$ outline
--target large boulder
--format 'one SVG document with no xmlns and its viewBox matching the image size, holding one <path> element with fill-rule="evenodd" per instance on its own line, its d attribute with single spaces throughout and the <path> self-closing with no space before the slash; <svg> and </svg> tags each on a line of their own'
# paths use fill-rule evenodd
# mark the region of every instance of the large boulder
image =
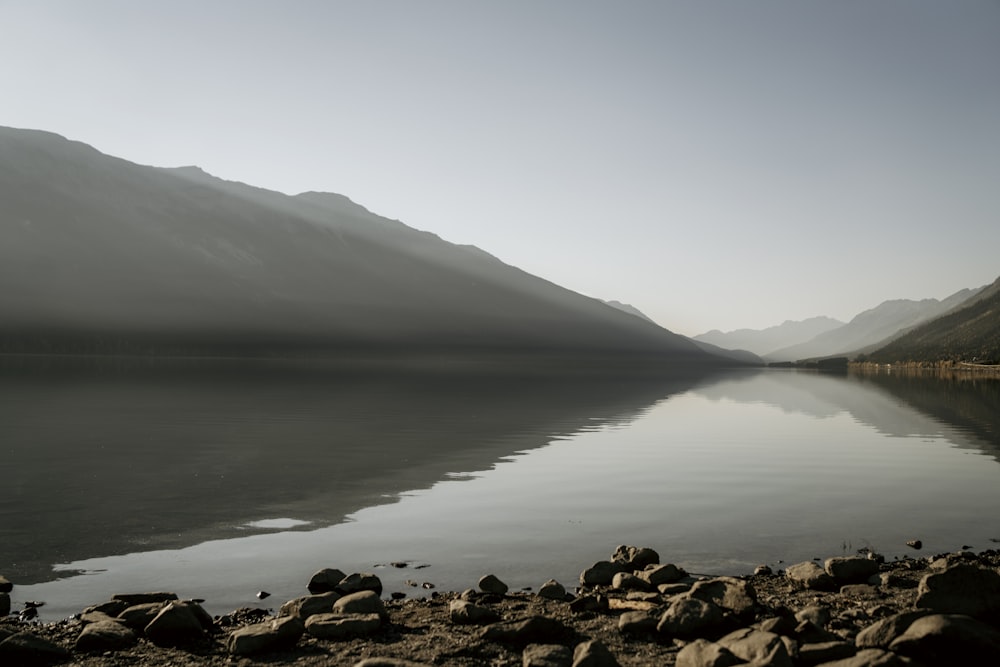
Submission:
<svg viewBox="0 0 1000 667">
<path fill-rule="evenodd" d="M 554 579 L 550 579 L 540 586 L 537 595 L 544 598 L 560 601 L 564 601 L 566 598 L 567 592 L 564 586 Z"/>
<path fill-rule="evenodd" d="M 714 630 L 721 626 L 724 621 L 724 615 L 721 609 L 715 604 L 692 598 L 684 597 L 675 600 L 662 615 L 656 629 L 661 634 L 671 637 L 685 638 L 692 637 Z"/>
<path fill-rule="evenodd" d="M 746 663 L 734 655 L 727 649 L 714 642 L 699 638 L 685 645 L 676 656 L 676 667 L 731 667 Z"/>
<path fill-rule="evenodd" d="M 7 578 L 0 574 L 0 593 L 8 593 L 12 592 L 13 584 Z"/>
<path fill-rule="evenodd" d="M 450 603 L 449 610 L 449 617 L 452 623 L 463 625 L 484 625 L 496 622 L 500 619 L 499 615 L 493 610 L 483 606 L 477 605 L 465 600 L 454 600 Z"/>
<path fill-rule="evenodd" d="M 162 603 L 144 603 L 130 606 L 119 613 L 116 618 L 123 622 L 128 627 L 136 631 L 140 631 L 148 625 L 156 616 L 165 605 Z"/>
<path fill-rule="evenodd" d="M 689 597 L 712 603 L 733 613 L 742 620 L 749 622 L 753 620 L 755 614 L 756 598 L 756 591 L 750 582 L 732 577 L 720 577 L 696 582 L 687 594 Z"/>
<path fill-rule="evenodd" d="M 687 573 L 682 569 L 670 563 L 659 565 L 651 565 L 638 572 L 637 576 L 648 582 L 652 586 L 657 587 L 663 584 L 668 584 L 677 582 L 687 576 Z"/>
<path fill-rule="evenodd" d="M 573 660 L 573 653 L 568 647 L 557 644 L 528 644 L 522 652 L 522 667 L 571 667 Z"/>
<path fill-rule="evenodd" d="M 601 585 L 606 586 L 611 584 L 615 574 L 626 571 L 627 568 L 622 564 L 608 561 L 598 561 L 592 566 L 583 571 L 580 576 L 580 583 L 585 586 L 597 586 Z"/>
<path fill-rule="evenodd" d="M 137 635 L 122 623 L 111 620 L 106 620 L 85 625 L 75 642 L 76 651 L 87 652 L 96 652 L 113 651 L 127 648 L 137 643 Z"/>
<path fill-rule="evenodd" d="M 980 621 L 968 616 L 952 614 L 932 614 L 915 620 L 902 635 L 896 638 L 889 647 L 895 653 L 913 658 L 929 666 L 947 666 L 956 664 L 956 658 L 961 655 L 965 664 L 988 664 L 994 661 L 1000 661 L 1000 631 Z"/>
<path fill-rule="evenodd" d="M 308 634 L 318 638 L 338 640 L 370 635 L 378 630 L 382 624 L 382 618 L 376 613 L 366 613 L 364 614 L 318 614 L 309 617 L 305 623 L 305 629 Z"/>
<path fill-rule="evenodd" d="M 743 628 L 727 635 L 718 640 L 718 644 L 743 661 L 773 667 L 792 667 L 792 661 L 785 643 L 779 635 L 750 628 Z"/>
<path fill-rule="evenodd" d="M 307 590 L 312 594 L 317 594 L 335 591 L 338 585 L 347 575 L 339 569 L 331 568 L 324 568 L 313 574 L 307 586 Z"/>
<path fill-rule="evenodd" d="M 380 596 L 383 590 L 383 586 L 381 580 L 375 575 L 371 573 L 352 573 L 341 580 L 335 589 L 342 594 L 347 595 L 363 591 L 371 591 Z"/>
<path fill-rule="evenodd" d="M 825 571 L 839 584 L 848 584 L 865 582 L 872 576 L 879 572 L 879 563 L 875 560 L 856 556 L 832 557 L 825 562 Z"/>
<path fill-rule="evenodd" d="M 961 614 L 994 621 L 1000 619 L 1000 573 L 975 565 L 959 563 L 946 568 L 942 571 L 924 576 L 919 584 L 915 606 L 946 614 Z"/>
<path fill-rule="evenodd" d="M 365 590 L 358 592 L 343 596 L 334 603 L 332 612 L 342 614 L 369 614 L 374 613 L 387 620 L 388 614 L 383 602 L 375 592 L 370 590 Z"/>
<path fill-rule="evenodd" d="M 335 592 L 328 592 L 314 595 L 305 596 L 288 601 L 280 607 L 278 616 L 295 616 L 304 622 L 310 615 L 321 613 L 333 613 L 334 605 L 342 596 Z"/>
<path fill-rule="evenodd" d="M 509 590 L 508 586 L 493 574 L 488 574 L 479 579 L 478 584 L 479 590 L 485 593 L 502 596 L 506 594 Z"/>
<path fill-rule="evenodd" d="M 156 645 L 166 647 L 172 647 L 188 645 L 203 639 L 213 625 L 213 620 L 197 603 L 188 601 L 174 601 L 163 607 L 144 629 L 145 636 Z"/>
<path fill-rule="evenodd" d="M 574 648 L 572 667 L 620 667 L 620 664 L 610 650 L 602 643 L 598 640 L 589 640 L 579 644 Z"/>
<path fill-rule="evenodd" d="M 484 628 L 480 636 L 484 640 L 498 642 L 522 647 L 534 643 L 553 643 L 557 642 L 569 634 L 569 630 L 557 620 L 541 616 L 532 616 L 522 619 L 495 623 Z"/>
<path fill-rule="evenodd" d="M 228 650 L 231 655 L 249 655 L 288 649 L 295 645 L 304 632 L 304 625 L 298 617 L 290 615 L 241 628 L 231 633 L 228 640 Z"/>
<path fill-rule="evenodd" d="M 829 591 L 835 589 L 835 582 L 832 576 L 814 562 L 807 561 L 787 567 L 785 571 L 786 577 L 800 586 L 812 590 Z"/>
<path fill-rule="evenodd" d="M 36 636 L 28 632 L 18 632 L 7 637 L 0 641 L 0 665 L 7 665 L 25 667 L 51 665 L 67 661 L 72 657 L 70 652 L 62 646 Z"/>
<path fill-rule="evenodd" d="M 896 614 L 882 619 L 863 629 L 855 638 L 855 645 L 859 648 L 878 648 L 887 650 L 893 641 L 905 632 L 908 627 L 916 620 L 931 613 L 929 610 L 917 610 Z"/>
<path fill-rule="evenodd" d="M 611 561 L 622 565 L 630 571 L 641 570 L 650 565 L 658 564 L 660 560 L 659 554 L 651 548 L 619 545 L 612 556 Z"/>
</svg>

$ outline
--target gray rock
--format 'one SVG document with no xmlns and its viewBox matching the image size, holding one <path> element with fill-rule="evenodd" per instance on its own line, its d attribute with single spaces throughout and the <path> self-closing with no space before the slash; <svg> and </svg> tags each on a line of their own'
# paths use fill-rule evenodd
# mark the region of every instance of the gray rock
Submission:
<svg viewBox="0 0 1000 667">
<path fill-rule="evenodd" d="M 628 572 L 620 572 L 615 574 L 612 580 L 612 589 L 620 590 L 630 591 L 628 590 L 646 591 L 650 590 L 650 584 L 646 581 Z"/>
<path fill-rule="evenodd" d="M 724 620 L 724 615 L 721 609 L 715 604 L 692 598 L 683 597 L 674 601 L 662 615 L 657 626 L 657 632 L 672 637 L 692 637 L 720 626 Z"/>
<path fill-rule="evenodd" d="M 786 616 L 778 616 L 765 619 L 753 626 L 757 629 L 785 636 L 790 636 L 794 635 L 797 624 L 793 618 Z"/>
<path fill-rule="evenodd" d="M 692 584 L 682 583 L 669 583 L 667 584 L 661 584 L 657 586 L 657 590 L 661 595 L 668 596 L 672 596 L 687 593 L 690 589 Z"/>
<path fill-rule="evenodd" d="M 539 588 L 537 595 L 544 598 L 562 601 L 566 599 L 566 595 L 567 593 L 565 587 L 555 580 L 554 579 L 550 579 Z"/>
<path fill-rule="evenodd" d="M 575 647 L 573 657 L 572 667 L 620 667 L 620 664 L 610 650 L 602 643 L 598 640 L 590 640 L 580 643 Z"/>
<path fill-rule="evenodd" d="M 309 634 L 318 638 L 338 640 L 370 635 L 378 630 L 382 624 L 382 618 L 376 613 L 368 613 L 366 614 L 319 614 L 310 616 L 305 623 L 305 631 Z"/>
<path fill-rule="evenodd" d="M 0 642 L 0 664 L 23 667 L 29 667 L 37 665 L 50 665 L 66 661 L 71 658 L 71 653 L 63 647 L 36 636 L 28 632 L 18 632 L 7 637 Z"/>
<path fill-rule="evenodd" d="M 336 587 L 337 591 L 345 595 L 365 591 L 371 591 L 380 596 L 383 590 L 383 586 L 380 580 L 376 575 L 369 573 L 352 573 L 341 580 Z"/>
<path fill-rule="evenodd" d="M 206 631 L 212 627 L 213 622 L 211 618 L 197 603 L 189 602 L 173 601 L 163 607 L 144 629 L 145 636 L 156 645 L 164 647 L 172 647 L 188 645 L 202 639 L 205 635 Z"/>
<path fill-rule="evenodd" d="M 101 622 L 108 622 L 106 621 L 116 622 L 115 618 L 105 613 L 96 611 L 92 611 L 80 615 L 80 621 L 84 624 L 91 624 Z"/>
<path fill-rule="evenodd" d="M 317 594 L 335 591 L 338 584 L 348 576 L 339 569 L 331 568 L 324 568 L 313 574 L 307 586 L 307 590 L 312 594 Z"/>
<path fill-rule="evenodd" d="M 479 579 L 478 584 L 479 589 L 485 593 L 503 596 L 509 591 L 509 587 L 493 574 L 488 574 Z"/>
<path fill-rule="evenodd" d="M 915 606 L 946 614 L 959 614 L 994 620 L 1000 616 L 1000 576 L 997 572 L 974 565 L 960 563 L 949 567 L 940 572 L 925 575 L 919 583 Z"/>
<path fill-rule="evenodd" d="M 621 633 L 626 634 L 641 634 L 655 631 L 659 620 L 645 611 L 626 611 L 619 616 L 618 623 L 618 628 Z"/>
<path fill-rule="evenodd" d="M 11 607 L 11 602 L 10 595 L 5 592 L 0 592 L 0 617 L 6 616 L 10 613 Z"/>
<path fill-rule="evenodd" d="M 646 581 L 653 587 L 657 587 L 663 584 L 668 584 L 677 582 L 687 576 L 687 573 L 682 569 L 671 563 L 648 566 L 637 574 L 638 576 Z"/>
<path fill-rule="evenodd" d="M 954 665 L 956 656 L 962 656 L 968 665 L 973 658 L 984 661 L 989 660 L 995 661 L 1000 660 L 1000 631 L 972 617 L 954 614 L 932 614 L 915 620 L 902 635 L 896 638 L 889 647 L 895 653 L 913 658 L 930 665 Z"/>
<path fill-rule="evenodd" d="M 342 597 L 338 592 L 328 592 L 314 595 L 305 596 L 288 601 L 282 605 L 279 611 L 279 616 L 295 616 L 304 622 L 309 616 L 320 613 L 332 613 L 336 602 Z"/>
<path fill-rule="evenodd" d="M 697 639 L 683 647 L 677 655 L 676 662 L 676 667 L 731 667 L 745 663 L 719 644 L 702 639 Z"/>
<path fill-rule="evenodd" d="M 799 623 L 790 634 L 800 643 L 810 643 L 814 644 L 831 642 L 836 641 L 842 641 L 843 638 L 816 625 L 810 621 L 804 620 Z"/>
<path fill-rule="evenodd" d="M 250 655 L 288 649 L 296 644 L 304 632 L 304 624 L 297 616 L 289 615 L 244 627 L 232 632 L 229 637 L 227 647 L 230 654 L 237 655 Z"/>
<path fill-rule="evenodd" d="M 863 649 L 853 656 L 848 658 L 822 663 L 821 667 L 906 667 L 912 663 L 909 660 L 898 656 L 891 652 L 880 649 Z"/>
<path fill-rule="evenodd" d="M 119 613 L 116 618 L 123 622 L 127 627 L 135 631 L 140 631 L 147 626 L 165 605 L 162 603 L 144 603 L 146 604 L 133 605 L 128 607 Z"/>
<path fill-rule="evenodd" d="M 816 665 L 852 657 L 858 649 L 850 642 L 833 640 L 825 642 L 800 644 L 796 664 L 801 665 Z"/>
<path fill-rule="evenodd" d="M 569 634 L 568 629 L 560 622 L 550 618 L 539 616 L 532 616 L 521 620 L 501 622 L 488 626 L 482 631 L 480 637 L 485 640 L 521 646 L 533 643 L 554 643 L 553 640 L 558 640 Z"/>
<path fill-rule="evenodd" d="M 555 644 L 530 644 L 522 651 L 522 667 L 571 667 L 573 660 L 572 651 L 566 646 Z"/>
<path fill-rule="evenodd" d="M 880 620 L 862 630 L 855 638 L 855 645 L 859 648 L 874 648 L 887 649 L 896 638 L 904 633 L 909 626 L 916 620 L 931 613 L 929 610 L 918 610 L 896 614 Z"/>
<path fill-rule="evenodd" d="M 757 566 L 754 570 L 754 575 L 763 576 L 773 575 L 773 569 L 766 564 L 762 564 Z"/>
<path fill-rule="evenodd" d="M 113 651 L 129 647 L 137 643 L 137 635 L 122 623 L 110 620 L 87 624 L 78 636 L 75 643 L 75 649 L 82 652 Z"/>
<path fill-rule="evenodd" d="M 745 621 L 750 621 L 754 618 L 756 602 L 756 592 L 750 582 L 730 577 L 720 577 L 712 579 L 698 581 L 690 589 L 688 596 L 693 598 L 712 603 L 724 609 L 728 609 L 741 619 Z"/>
<path fill-rule="evenodd" d="M 0 574 L 0 593 L 8 593 L 12 592 L 13 584 L 4 576 Z"/>
<path fill-rule="evenodd" d="M 641 570 L 650 565 L 658 564 L 660 560 L 659 554 L 653 549 L 646 547 L 639 547 L 620 545 L 616 549 L 610 561 L 622 564 L 632 571 Z"/>
<path fill-rule="evenodd" d="M 742 660 L 753 663 L 762 667 L 792 667 L 792 661 L 785 643 L 779 635 L 750 628 L 744 628 L 728 634 L 716 642 Z"/>
<path fill-rule="evenodd" d="M 366 614 L 375 613 L 385 620 L 388 620 L 388 614 L 383 602 L 374 591 L 365 590 L 342 597 L 334 603 L 332 613 L 349 614 Z"/>
<path fill-rule="evenodd" d="M 168 602 L 177 600 L 178 596 L 174 593 L 168 592 L 151 592 L 147 593 L 121 594 L 114 594 L 111 599 L 124 602 L 129 606 L 140 604 L 159 602 Z"/>
<path fill-rule="evenodd" d="M 625 567 L 621 564 L 608 561 L 600 561 L 583 571 L 580 576 L 580 583 L 585 586 L 610 585 L 615 574 L 625 571 Z"/>
<path fill-rule="evenodd" d="M 789 566 L 785 572 L 787 578 L 808 589 L 815 590 L 828 591 L 833 590 L 835 586 L 834 579 L 825 570 L 815 563 L 810 561 L 806 561 L 795 565 Z"/>
<path fill-rule="evenodd" d="M 499 616 L 496 612 L 489 608 L 477 605 L 465 600 L 453 600 L 449 606 L 449 617 L 452 623 L 463 625 L 483 625 L 496 622 L 500 620 Z"/>
<path fill-rule="evenodd" d="M 828 559 L 825 563 L 825 571 L 840 584 L 860 583 L 865 581 L 870 577 L 879 572 L 879 565 L 876 560 L 855 556 L 842 556 Z"/>
<path fill-rule="evenodd" d="M 85 615 L 92 612 L 99 612 L 104 613 L 112 617 L 116 617 L 130 605 L 123 600 L 111 600 L 85 608 L 81 615 Z"/>
<path fill-rule="evenodd" d="M 813 605 L 802 608 L 794 614 L 795 620 L 800 622 L 805 621 L 809 621 L 818 627 L 823 628 L 829 623 L 831 616 L 830 608 L 817 605 Z"/>
</svg>

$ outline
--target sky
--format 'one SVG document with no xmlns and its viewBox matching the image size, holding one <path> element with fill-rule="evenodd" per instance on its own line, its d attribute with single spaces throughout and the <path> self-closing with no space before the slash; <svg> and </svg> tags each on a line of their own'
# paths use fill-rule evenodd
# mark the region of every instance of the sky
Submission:
<svg viewBox="0 0 1000 667">
<path fill-rule="evenodd" d="M 458 243 L 476 245 L 510 264 L 588 296 L 630 303 L 674 332 L 692 336 L 713 329 L 761 328 L 823 314 L 845 321 L 887 299 L 939 297 L 996 280 L 1000 269 L 1000 0 L 858 0 L 818 3 L 792 0 L 503 0 L 324 0 L 268 1 L 0 0 L 0 125 L 48 130 L 143 165 L 197 165 L 214 175 L 292 194 L 312 190 L 342 193 L 372 211 Z"/>
</svg>

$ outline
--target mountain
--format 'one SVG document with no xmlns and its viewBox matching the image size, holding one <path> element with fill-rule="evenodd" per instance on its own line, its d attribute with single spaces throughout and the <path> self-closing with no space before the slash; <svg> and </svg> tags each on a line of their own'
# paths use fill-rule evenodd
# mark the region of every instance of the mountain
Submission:
<svg viewBox="0 0 1000 667">
<path fill-rule="evenodd" d="M 103 352 L 248 355 L 320 354 L 325 356 L 382 358 L 389 354 L 542 354 L 592 358 L 603 355 L 689 363 L 720 363 L 684 337 L 512 267 L 476 248 L 454 244 L 372 213 L 341 195 L 314 192 L 291 196 L 216 178 L 195 167 L 168 169 L 143 166 L 103 154 L 89 146 L 43 131 L 0 128 L 0 313 L 0 352 Z"/>
<path fill-rule="evenodd" d="M 770 327 L 762 330 L 742 329 L 726 332 L 714 330 L 693 337 L 694 340 L 730 349 L 743 349 L 764 356 L 774 351 L 809 341 L 816 336 L 843 325 L 844 323 L 829 317 L 819 316 L 799 321 L 786 320 L 783 324 Z"/>
<path fill-rule="evenodd" d="M 884 346 L 865 356 L 866 360 L 881 363 L 893 363 L 911 361 L 945 361 L 987 363 L 993 364 L 1000 363 L 1000 277 L 994 283 L 982 289 L 976 296 L 945 314 L 921 325 L 896 338 Z"/>
<path fill-rule="evenodd" d="M 777 350 L 764 356 L 770 361 L 793 361 L 821 357 L 852 355 L 873 345 L 882 344 L 902 332 L 945 313 L 975 295 L 979 289 L 964 289 L 942 300 L 930 298 L 918 301 L 902 299 L 886 301 L 857 315 L 847 324 L 818 335 L 807 342 Z"/>
<path fill-rule="evenodd" d="M 634 306 L 630 304 L 617 301 L 618 300 L 605 300 L 604 303 L 612 307 L 627 313 L 634 315 L 652 323 L 656 323 L 644 313 Z"/>
</svg>

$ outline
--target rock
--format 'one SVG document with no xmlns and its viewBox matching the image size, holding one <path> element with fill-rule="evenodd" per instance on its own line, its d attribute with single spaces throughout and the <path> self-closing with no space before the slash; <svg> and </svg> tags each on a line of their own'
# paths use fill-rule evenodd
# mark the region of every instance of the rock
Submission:
<svg viewBox="0 0 1000 667">
<path fill-rule="evenodd" d="M 625 571 L 625 567 L 621 564 L 607 561 L 599 561 L 589 568 L 583 571 L 580 576 L 580 584 L 587 586 L 610 585 L 615 574 Z"/>
<path fill-rule="evenodd" d="M 601 595 L 584 595 L 573 600 L 569 605 L 570 611 L 574 613 L 595 612 L 603 612 L 609 609 L 608 599 Z"/>
<path fill-rule="evenodd" d="M 918 539 L 913 540 L 909 540 L 905 542 L 906 545 L 916 550 L 922 549 L 922 541 Z"/>
<path fill-rule="evenodd" d="M 621 667 L 616 658 L 606 646 L 598 640 L 591 640 L 580 643 L 575 647 L 573 657 L 572 667 Z"/>
<path fill-rule="evenodd" d="M 753 620 L 755 614 L 756 598 L 756 593 L 752 585 L 746 581 L 730 577 L 719 577 L 713 579 L 698 581 L 691 588 L 687 595 L 693 598 L 712 603 L 724 609 L 730 610 L 740 619 L 748 622 Z"/>
<path fill-rule="evenodd" d="M 772 667 L 792 667 L 792 660 L 786 647 L 785 643 L 779 635 L 750 628 L 744 628 L 728 634 L 720 639 L 717 643 L 745 662 L 752 662 L 756 665 Z"/>
<path fill-rule="evenodd" d="M 862 630 L 855 638 L 855 645 L 859 648 L 876 648 L 887 649 L 896 638 L 904 633 L 909 626 L 916 620 L 931 613 L 927 610 L 918 610 L 897 614 L 880 620 Z"/>
<path fill-rule="evenodd" d="M 856 598 L 874 597 L 878 592 L 874 586 L 865 583 L 863 584 L 848 584 L 840 587 L 839 593 L 843 596 L 848 596 Z"/>
<path fill-rule="evenodd" d="M 620 545 L 612 555 L 611 561 L 623 565 L 630 571 L 641 570 L 650 565 L 658 564 L 660 560 L 659 554 L 653 549 L 646 547 L 639 547 Z"/>
<path fill-rule="evenodd" d="M 756 629 L 785 636 L 790 636 L 794 635 L 797 624 L 792 617 L 784 616 L 778 616 L 766 619 L 754 625 Z"/>
<path fill-rule="evenodd" d="M 895 653 L 913 658 L 929 665 L 954 665 L 956 656 L 962 656 L 966 665 L 978 660 L 982 664 L 1000 659 L 1000 631 L 972 617 L 954 614 L 931 614 L 915 620 L 902 635 L 896 638 L 889 647 Z"/>
<path fill-rule="evenodd" d="M 125 602 L 129 606 L 148 603 L 159 602 L 168 602 L 177 600 L 178 596 L 174 593 L 168 592 L 152 592 L 148 593 L 122 594 L 116 594 L 112 596 L 112 600 Z"/>
<path fill-rule="evenodd" d="M 27 632 L 18 632 L 7 637 L 0 642 L 0 664 L 23 667 L 29 667 L 54 664 L 66 661 L 72 657 L 70 652 L 65 648 Z"/>
<path fill-rule="evenodd" d="M 795 613 L 794 617 L 798 622 L 809 621 L 820 628 L 824 628 L 830 622 L 831 614 L 829 608 L 816 605 L 812 605 L 803 608 Z"/>
<path fill-rule="evenodd" d="M 825 561 L 825 571 L 839 584 L 845 584 L 865 582 L 871 576 L 878 573 L 880 564 L 875 560 L 856 556 L 833 557 Z"/>
<path fill-rule="evenodd" d="M 878 649 L 865 649 L 860 651 L 852 657 L 842 659 L 828 662 L 822 663 L 820 667 L 906 667 L 912 663 L 905 658 L 902 658 L 891 652 Z"/>
<path fill-rule="evenodd" d="M 5 592 L 0 592 L 0 617 L 4 617 L 9 615 L 11 608 L 11 602 L 10 595 Z"/>
<path fill-rule="evenodd" d="M 789 566 L 785 572 L 787 578 L 808 589 L 826 591 L 833 590 L 835 586 L 833 578 L 825 570 L 815 563 L 810 561 L 806 561 L 795 565 Z"/>
<path fill-rule="evenodd" d="M 544 598 L 562 601 L 566 599 L 566 588 L 554 579 L 550 579 L 539 588 L 537 595 Z"/>
<path fill-rule="evenodd" d="M 685 593 L 690 590 L 691 585 L 686 583 L 669 583 L 667 584 L 661 584 L 657 586 L 657 590 L 661 595 L 668 596 L 672 596 Z"/>
<path fill-rule="evenodd" d="M 800 644 L 796 661 L 796 665 L 816 665 L 852 657 L 857 651 L 856 647 L 849 642 L 833 640 L 825 642 Z"/>
<path fill-rule="evenodd" d="M 305 623 L 305 632 L 317 638 L 338 640 L 369 635 L 377 631 L 382 625 L 382 618 L 376 613 L 369 613 L 365 614 L 318 614 L 310 616 Z"/>
<path fill-rule="evenodd" d="M 87 624 L 77 638 L 75 644 L 75 649 L 82 652 L 113 651 L 129 647 L 137 643 L 137 638 L 134 632 L 123 624 L 112 620 Z"/>
<path fill-rule="evenodd" d="M 569 633 L 568 629 L 558 621 L 547 617 L 537 616 L 532 616 L 522 620 L 501 622 L 486 627 L 480 635 L 481 639 L 520 646 L 524 646 L 531 643 L 545 643 L 560 639 Z"/>
<path fill-rule="evenodd" d="M 996 620 L 1000 615 L 1000 573 L 974 565 L 960 563 L 951 566 L 942 571 L 924 576 L 918 586 L 915 607 L 928 609 L 945 614 L 960 614 L 985 619 Z"/>
<path fill-rule="evenodd" d="M 264 622 L 243 627 L 231 633 L 229 637 L 227 647 L 230 654 L 237 655 L 249 655 L 289 649 L 297 643 L 304 631 L 304 623 L 296 616 L 291 615 L 280 617 Z"/>
<path fill-rule="evenodd" d="M 0 593 L 8 593 L 12 592 L 13 584 L 4 576 L 0 574 Z"/>
<path fill-rule="evenodd" d="M 794 629 L 790 636 L 793 636 L 798 642 L 815 644 L 836 641 L 841 641 L 842 637 L 828 631 L 807 620 L 802 620 Z"/>
<path fill-rule="evenodd" d="M 156 645 L 163 647 L 173 647 L 182 646 L 194 643 L 203 638 L 207 630 L 211 628 L 213 623 L 212 619 L 197 603 L 189 602 L 173 601 L 163 607 L 144 629 L 145 636 Z"/>
<path fill-rule="evenodd" d="M 80 615 L 80 621 L 84 624 L 91 624 L 101 622 L 116 622 L 116 619 L 103 612 L 92 611 Z"/>
<path fill-rule="evenodd" d="M 658 633 L 673 637 L 692 637 L 720 626 L 724 621 L 723 611 L 715 604 L 697 599 L 684 597 L 674 601 L 662 615 L 656 629 Z"/>
<path fill-rule="evenodd" d="M 650 583 L 628 572 L 620 572 L 615 574 L 612 580 L 612 588 L 619 590 L 631 590 L 646 591 L 650 590 Z"/>
<path fill-rule="evenodd" d="M 377 657 L 373 658 L 368 658 L 355 663 L 353 667 L 434 667 L 426 663 L 420 663 L 403 659 L 383 657 Z"/>
<path fill-rule="evenodd" d="M 702 639 L 697 639 L 683 647 L 677 655 L 676 662 L 676 667 L 731 667 L 745 663 L 719 644 Z"/>
<path fill-rule="evenodd" d="M 376 575 L 369 573 L 352 573 L 341 580 L 335 589 L 342 594 L 347 595 L 362 591 L 371 591 L 380 596 L 383 589 L 382 583 Z"/>
<path fill-rule="evenodd" d="M 479 579 L 478 584 L 479 589 L 485 593 L 503 596 L 507 593 L 509 589 L 507 585 L 505 584 L 493 574 L 488 574 Z"/>
<path fill-rule="evenodd" d="M 339 583 L 348 576 L 339 569 L 331 568 L 324 568 L 313 574 L 307 586 L 307 590 L 312 594 L 317 594 L 335 591 Z"/>
<path fill-rule="evenodd" d="M 500 620 L 499 615 L 489 608 L 477 605 L 465 600 L 455 600 L 450 603 L 449 610 L 449 617 L 452 623 L 463 625 L 483 625 L 496 622 Z"/>
<path fill-rule="evenodd" d="M 346 614 L 367 614 L 374 613 L 379 615 L 383 619 L 388 620 L 388 614 L 383 602 L 375 592 L 370 590 L 364 590 L 359 592 L 342 597 L 334 603 L 332 611 L 335 613 Z"/>
<path fill-rule="evenodd" d="M 164 603 L 144 603 L 146 604 L 133 605 L 128 607 L 118 614 L 117 618 L 125 624 L 129 628 L 136 631 L 140 631 L 148 625 L 164 606 Z"/>
<path fill-rule="evenodd" d="M 754 575 L 762 576 L 771 575 L 773 574 L 773 570 L 766 564 L 762 564 L 757 566 L 754 570 Z"/>
<path fill-rule="evenodd" d="M 641 634 L 655 631 L 658 621 L 657 617 L 651 616 L 647 611 L 626 611 L 619 616 L 618 625 L 619 631 L 624 634 Z"/>
<path fill-rule="evenodd" d="M 84 615 L 94 612 L 100 612 L 112 617 L 116 617 L 130 605 L 126 602 L 121 600 L 112 600 L 85 608 L 81 614 Z"/>
<path fill-rule="evenodd" d="M 668 584 L 677 582 L 687 576 L 687 572 L 673 564 L 668 563 L 666 564 L 648 566 L 637 574 L 638 576 L 649 583 L 652 587 L 657 587 L 663 584 Z"/>
<path fill-rule="evenodd" d="M 573 660 L 573 655 L 569 648 L 556 644 L 530 644 L 522 651 L 522 667 L 571 667 Z"/>
<path fill-rule="evenodd" d="M 319 594 L 300 597 L 284 603 L 279 610 L 278 616 L 295 616 L 304 622 L 310 615 L 321 613 L 333 613 L 334 605 L 342 596 L 335 592 L 328 592 Z"/>
</svg>

